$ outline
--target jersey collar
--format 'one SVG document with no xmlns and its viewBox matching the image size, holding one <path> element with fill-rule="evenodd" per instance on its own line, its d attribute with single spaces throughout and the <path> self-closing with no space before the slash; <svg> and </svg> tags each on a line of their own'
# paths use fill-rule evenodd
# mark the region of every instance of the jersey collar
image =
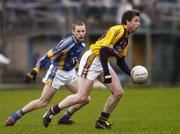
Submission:
<svg viewBox="0 0 180 134">
<path fill-rule="evenodd" d="M 71 33 L 73 40 L 74 38 L 74 40 L 77 45 L 78 42 L 74 35 L 72 34 Z"/>
<path fill-rule="evenodd" d="M 128 36 L 130 33 L 129 34 L 128 29 L 124 24 L 123 26 L 126 33 L 126 37 L 128 37 Z"/>
</svg>

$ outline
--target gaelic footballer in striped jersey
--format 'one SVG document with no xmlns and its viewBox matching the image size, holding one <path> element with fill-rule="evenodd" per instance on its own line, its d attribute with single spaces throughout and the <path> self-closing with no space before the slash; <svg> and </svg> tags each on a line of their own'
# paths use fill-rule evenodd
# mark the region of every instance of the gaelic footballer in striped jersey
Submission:
<svg viewBox="0 0 180 134">
<path fill-rule="evenodd" d="M 123 89 L 116 73 L 110 65 L 109 61 L 113 56 L 117 62 L 116 62 L 120 69 L 130 77 L 130 69 L 126 63 L 125 58 L 127 54 L 129 45 L 128 41 L 130 33 L 135 32 L 139 28 L 140 24 L 140 17 L 139 19 L 140 13 L 135 10 L 129 10 L 123 14 L 122 19 L 122 24 L 116 25 L 109 28 L 95 43 L 90 45 L 90 49 L 86 51 L 83 55 L 81 59 L 79 68 L 78 73 L 79 77 L 78 84 L 79 88 L 77 93 L 66 97 L 66 98 L 57 104 L 51 107 L 45 114 L 43 118 L 43 123 L 46 128 L 50 124 L 49 120 L 51 116 L 57 114 L 63 109 L 72 105 L 81 103 L 87 100 L 92 90 L 94 81 L 97 79 L 102 83 L 110 90 L 110 94 L 99 117 L 95 123 L 95 127 L 99 129 L 108 129 L 112 126 L 108 123 L 108 119 L 111 113 L 116 107 L 119 101 L 124 93 Z"/>
<path fill-rule="evenodd" d="M 85 44 L 83 43 L 85 35 L 86 35 L 86 27 L 84 22 L 80 21 L 76 21 L 72 26 L 72 34 L 71 34 L 58 42 L 58 43 L 43 56 L 38 60 L 36 66 L 26 75 L 25 80 L 27 82 L 31 82 L 36 80 L 36 76 L 41 70 L 43 68 L 48 64 L 46 63 L 50 63 L 49 69 L 48 70 L 45 76 L 42 81 L 45 85 L 40 98 L 37 99 L 30 102 L 15 113 L 9 116 L 9 117 L 5 124 L 7 126 L 13 126 L 16 122 L 18 120 L 24 115 L 27 113 L 39 108 L 41 108 L 47 105 L 51 100 L 55 94 L 57 90 L 64 86 L 66 86 L 72 93 L 76 93 L 78 89 L 77 82 L 77 76 L 75 68 L 78 67 L 79 62 L 81 54 L 85 49 Z M 69 109 L 60 119 L 57 124 L 72 124 L 74 123 L 70 118 L 74 112 L 75 112 L 83 106 L 88 103 L 88 99 L 87 98 L 86 102 L 82 102 L 82 103 Z"/>
</svg>

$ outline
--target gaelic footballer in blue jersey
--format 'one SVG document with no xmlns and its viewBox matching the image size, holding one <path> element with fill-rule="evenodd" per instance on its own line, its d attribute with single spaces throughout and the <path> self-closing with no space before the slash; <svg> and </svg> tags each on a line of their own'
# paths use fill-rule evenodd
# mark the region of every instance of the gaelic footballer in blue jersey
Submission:
<svg viewBox="0 0 180 134">
<path fill-rule="evenodd" d="M 67 37 L 59 42 L 55 47 L 51 49 L 40 59 L 38 61 L 35 68 L 33 69 L 37 72 L 39 72 L 44 65 L 46 65 L 49 61 L 55 67 L 57 67 L 62 70 L 69 71 L 73 69 L 79 61 L 80 57 L 80 56 L 82 52 L 85 48 L 85 44 L 81 42 L 78 42 L 73 34 Z"/>
<path fill-rule="evenodd" d="M 46 84 L 45 85 L 40 98 L 32 101 L 30 102 L 22 108 L 15 113 L 9 116 L 8 120 L 7 120 L 5 125 L 8 126 L 13 126 L 16 122 L 20 118 L 27 113 L 39 108 L 41 108 L 47 105 L 51 100 L 55 94 L 57 90 L 63 86 L 66 86 L 72 93 L 76 93 L 78 89 L 77 82 L 77 75 L 75 69 L 77 65 L 78 67 L 80 57 L 85 48 L 85 44 L 83 43 L 85 35 L 86 35 L 86 28 L 85 23 L 81 21 L 76 21 L 72 26 L 72 34 L 63 39 L 58 42 L 56 46 L 51 49 L 43 56 L 38 60 L 36 65 L 31 72 L 30 72 L 26 75 L 25 80 L 27 82 L 35 81 L 36 77 L 36 76 L 40 71 L 47 63 L 51 63 L 51 64 L 45 76 L 42 81 Z M 58 122 L 58 124 L 70 124 L 74 123 L 70 118 L 74 112 L 75 112 L 83 106 L 87 104 L 90 100 L 88 98 L 87 101 L 69 108 L 67 112 L 62 116 Z"/>
</svg>

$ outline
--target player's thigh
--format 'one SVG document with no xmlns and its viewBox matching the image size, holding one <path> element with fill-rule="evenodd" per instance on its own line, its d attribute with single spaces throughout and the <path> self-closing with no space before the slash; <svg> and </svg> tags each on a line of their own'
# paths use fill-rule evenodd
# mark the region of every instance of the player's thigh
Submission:
<svg viewBox="0 0 180 134">
<path fill-rule="evenodd" d="M 113 69 L 110 69 L 110 74 L 112 78 L 112 83 L 108 84 L 104 84 L 104 80 L 103 73 L 98 77 L 98 80 L 102 83 L 109 89 L 113 92 L 123 92 L 123 89 L 119 79 L 117 75 Z"/>
<path fill-rule="evenodd" d="M 113 69 L 111 69 L 110 72 L 112 79 L 112 84 L 105 84 L 107 88 L 108 87 L 112 92 L 116 93 L 116 92 L 120 93 L 118 92 L 123 92 L 123 89 L 119 79 L 117 75 Z"/>
<path fill-rule="evenodd" d="M 88 97 L 90 94 L 93 87 L 93 85 L 94 81 L 87 79 L 83 77 L 79 77 L 78 80 L 78 95 L 82 97 Z"/>
<path fill-rule="evenodd" d="M 77 93 L 78 89 L 78 79 L 73 80 L 70 84 L 68 84 L 65 86 L 73 93 Z"/>
<path fill-rule="evenodd" d="M 56 92 L 56 89 L 46 84 L 44 87 L 40 98 L 44 100 L 50 101 L 52 99 Z"/>
</svg>

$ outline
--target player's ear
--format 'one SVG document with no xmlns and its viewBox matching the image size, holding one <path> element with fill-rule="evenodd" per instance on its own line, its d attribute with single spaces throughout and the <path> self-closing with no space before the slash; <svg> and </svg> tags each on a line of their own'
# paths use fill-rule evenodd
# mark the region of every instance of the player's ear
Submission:
<svg viewBox="0 0 180 134">
<path fill-rule="evenodd" d="M 75 34 L 75 27 L 72 28 L 72 33 Z"/>
<path fill-rule="evenodd" d="M 126 20 L 126 25 L 129 25 L 130 23 L 130 21 Z"/>
<path fill-rule="evenodd" d="M 74 29 L 72 29 L 72 33 L 74 34 Z"/>
</svg>

